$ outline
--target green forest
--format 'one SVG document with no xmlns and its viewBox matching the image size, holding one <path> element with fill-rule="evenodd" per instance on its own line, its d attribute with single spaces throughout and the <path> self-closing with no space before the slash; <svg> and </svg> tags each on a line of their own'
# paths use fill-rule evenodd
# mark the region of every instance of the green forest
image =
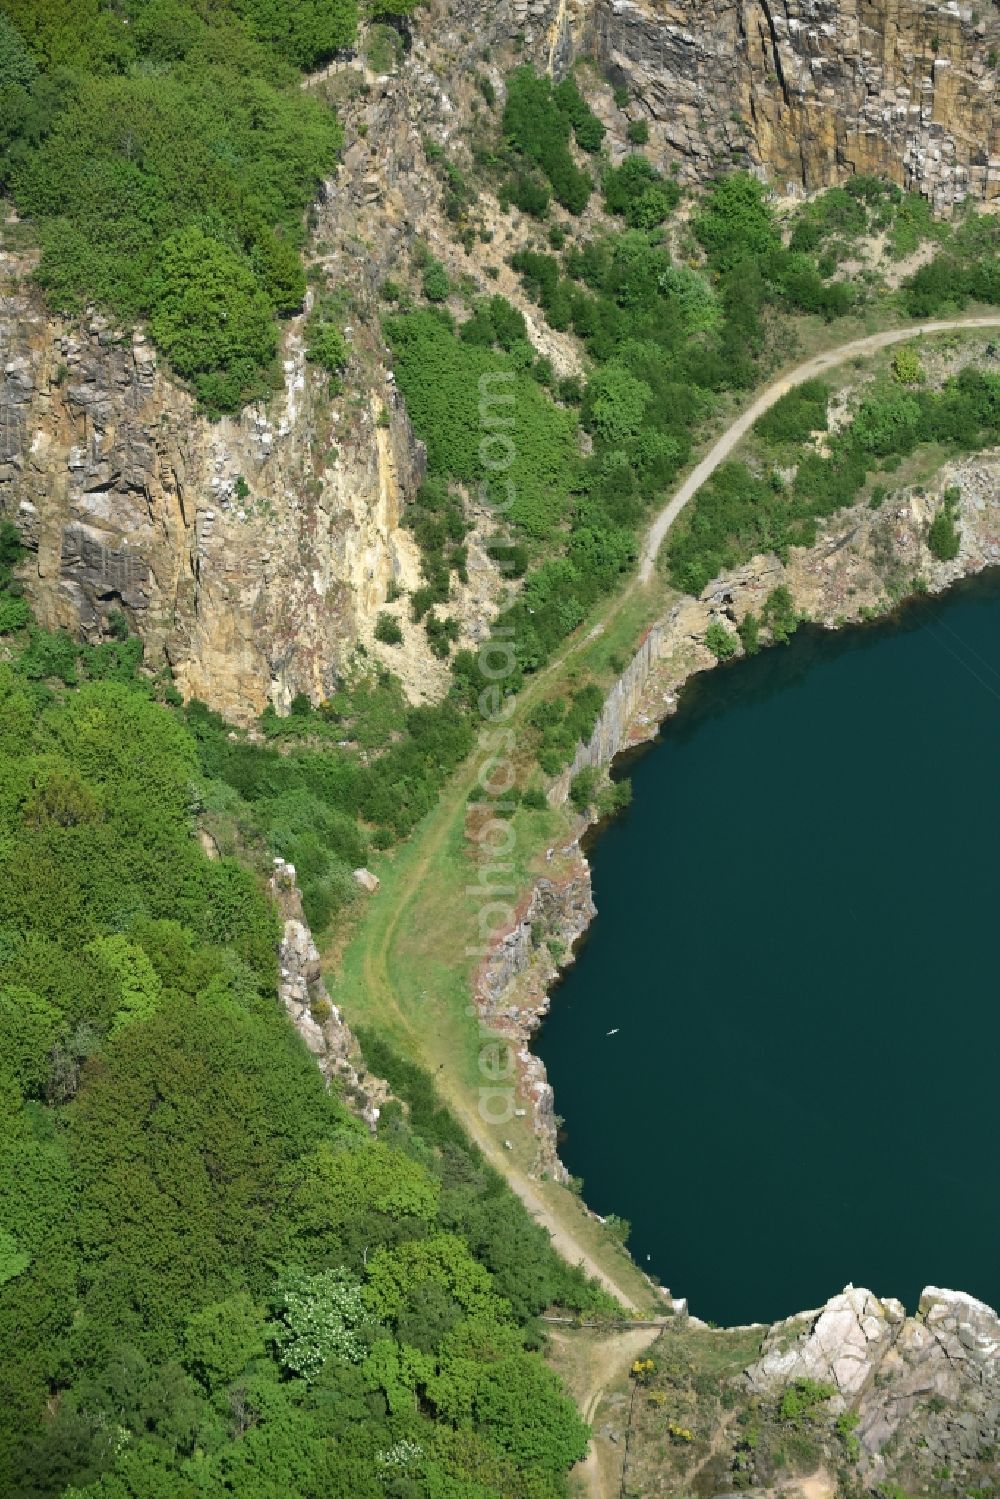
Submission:
<svg viewBox="0 0 1000 1499">
<path fill-rule="evenodd" d="M 208 859 L 195 835 L 204 808 L 231 790 L 205 749 L 205 713 L 181 711 L 164 685 L 140 671 L 141 645 L 127 638 L 95 649 L 38 629 L 11 579 L 20 544 L 7 524 L 0 531 L 0 838 L 0 1111 L 0 1492 L 25 1498 L 152 1499 L 156 1496 L 445 1496 L 449 1499 L 548 1498 L 565 1494 L 565 1472 L 585 1451 L 587 1430 L 542 1357 L 539 1312 L 551 1305 L 605 1311 L 609 1300 L 556 1257 L 547 1238 L 437 1102 L 429 1079 L 374 1036 L 365 1038 L 367 1059 L 394 1087 L 375 1140 L 332 1092 L 276 1002 L 276 918 L 256 875 L 236 858 Z"/>
<path fill-rule="evenodd" d="M 301 309 L 306 285 L 301 259 L 309 207 L 321 179 L 333 172 L 342 136 L 336 117 L 298 88 L 300 70 L 317 67 L 354 40 L 357 19 L 355 0 L 124 0 L 111 7 L 97 0 L 5 0 L 0 7 L 0 186 L 36 228 L 42 252 L 38 277 L 53 307 L 72 313 L 91 302 L 128 325 L 145 318 L 156 345 L 209 412 L 233 411 L 271 389 L 280 318 Z"/>
</svg>

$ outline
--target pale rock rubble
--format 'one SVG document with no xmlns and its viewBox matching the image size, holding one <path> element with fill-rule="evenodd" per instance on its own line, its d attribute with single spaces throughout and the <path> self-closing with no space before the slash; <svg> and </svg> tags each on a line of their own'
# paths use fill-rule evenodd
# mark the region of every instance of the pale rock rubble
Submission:
<svg viewBox="0 0 1000 1499">
<path fill-rule="evenodd" d="M 275 860 L 269 887 L 283 925 L 279 951 L 279 997 L 299 1035 L 316 1058 L 327 1082 L 336 1082 L 346 1101 L 374 1131 L 380 1112 L 379 1105 L 389 1095 L 386 1083 L 366 1072 L 355 1038 L 336 1006 L 331 1001 L 322 974 L 320 955 L 304 914 L 294 866 L 279 858 Z"/>
<path fill-rule="evenodd" d="M 902 1304 L 850 1286 L 818 1311 L 800 1314 L 772 1327 L 765 1336 L 760 1360 L 745 1372 L 750 1393 L 764 1395 L 779 1392 L 798 1379 L 810 1379 L 835 1391 L 830 1410 L 857 1412 L 862 1471 L 870 1485 L 886 1474 L 887 1451 L 910 1450 L 932 1462 L 944 1459 L 954 1467 L 985 1461 L 1000 1442 L 1000 1319 L 992 1308 L 967 1294 L 933 1287 L 924 1289 L 915 1316 L 907 1316 Z"/>
</svg>

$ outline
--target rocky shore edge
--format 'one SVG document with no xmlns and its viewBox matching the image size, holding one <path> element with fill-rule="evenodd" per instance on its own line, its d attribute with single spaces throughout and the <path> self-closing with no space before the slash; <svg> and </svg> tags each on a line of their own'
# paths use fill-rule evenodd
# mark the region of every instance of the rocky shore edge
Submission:
<svg viewBox="0 0 1000 1499">
<path fill-rule="evenodd" d="M 720 664 L 704 641 L 709 626 L 717 621 L 732 632 L 738 655 L 743 653 L 734 630 L 750 612 L 760 618 L 764 600 L 777 587 L 786 586 L 802 619 L 830 630 L 882 618 L 921 594 L 940 594 L 959 582 L 1000 564 L 1000 448 L 943 465 L 931 488 L 913 487 L 890 497 L 877 509 L 863 502 L 826 520 L 813 547 L 792 549 L 786 564 L 773 555 L 755 557 L 751 562 L 710 582 L 699 598 L 679 597 L 647 632 L 632 659 L 611 688 L 592 735 L 548 790 L 551 804 L 565 803 L 573 777 L 587 767 L 607 772 L 617 756 L 655 738 L 662 724 L 677 711 L 682 690 L 691 677 Z M 552 1004 L 552 990 L 597 913 L 583 840 L 599 819 L 594 812 L 580 818 L 570 842 L 547 850 L 547 866 L 518 902 L 513 923 L 497 936 L 474 976 L 475 999 L 483 1026 L 511 1040 L 517 1057 L 520 1089 L 538 1143 L 534 1172 L 567 1183 L 570 1176 L 558 1153 L 556 1101 L 542 1061 L 531 1051 L 531 1041 Z M 937 561 L 927 547 L 927 531 L 948 490 L 958 490 L 959 556 L 948 562 Z"/>
</svg>

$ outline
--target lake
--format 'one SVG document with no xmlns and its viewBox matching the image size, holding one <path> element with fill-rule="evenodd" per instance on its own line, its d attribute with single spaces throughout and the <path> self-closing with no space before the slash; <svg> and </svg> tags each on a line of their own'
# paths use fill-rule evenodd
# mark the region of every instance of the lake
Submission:
<svg viewBox="0 0 1000 1499">
<path fill-rule="evenodd" d="M 1000 840 L 1000 578 L 967 581 L 944 598 L 917 601 L 891 621 L 833 633 L 803 628 L 790 643 L 693 679 L 659 739 L 623 767 L 634 781 L 632 808 L 596 835 L 590 848 L 598 916 L 559 988 L 538 1043 L 565 1123 L 560 1152 L 592 1209 L 631 1221 L 631 1253 L 704 1318 L 723 1323 L 769 1320 L 820 1304 L 850 1281 L 914 1306 L 924 1284 L 948 1286 L 1000 1304 L 1000 1155 L 997 1148 L 1000 1012 L 996 944 Z"/>
</svg>

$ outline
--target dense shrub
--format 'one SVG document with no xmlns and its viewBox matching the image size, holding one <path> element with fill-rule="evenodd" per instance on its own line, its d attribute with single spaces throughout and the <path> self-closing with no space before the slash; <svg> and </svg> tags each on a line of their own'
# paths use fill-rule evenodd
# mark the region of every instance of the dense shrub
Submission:
<svg viewBox="0 0 1000 1499">
<path fill-rule="evenodd" d="M 733 633 L 717 619 L 713 619 L 708 626 L 705 637 L 705 644 L 719 661 L 725 661 L 730 659 L 736 654 L 737 646 L 736 638 Z"/>
<path fill-rule="evenodd" d="M 600 148 L 606 132 L 603 123 L 595 116 L 581 94 L 573 76 L 567 76 L 553 90 L 552 97 L 556 106 L 571 122 L 576 140 L 582 149 L 590 153 L 596 153 Z"/>
<path fill-rule="evenodd" d="M 267 368 L 277 349 L 277 336 L 271 304 L 250 270 L 235 253 L 192 226 L 168 238 L 161 249 L 150 286 L 150 333 L 178 373 L 191 383 L 205 407 L 217 411 L 236 409 L 245 395 L 254 391 L 259 374 Z"/>
<path fill-rule="evenodd" d="M 516 69 L 507 82 L 507 97 L 503 119 L 503 134 L 514 149 L 541 168 L 547 177 L 558 202 L 573 214 L 579 214 L 588 201 L 592 186 L 590 176 L 575 164 L 569 146 L 570 131 L 579 122 L 589 149 L 596 149 L 601 142 L 595 131 L 600 122 L 589 125 L 587 118 L 594 119 L 571 81 L 554 90 L 550 78 L 536 75 L 529 66 Z"/>
<path fill-rule="evenodd" d="M 762 608 L 762 621 L 770 630 L 774 643 L 786 643 L 797 628 L 800 618 L 789 590 L 785 585 L 780 585 L 769 594 Z"/>
<path fill-rule="evenodd" d="M 386 612 L 381 612 L 378 616 L 374 632 L 375 639 L 382 643 L 392 646 L 403 644 L 403 632 L 396 618 Z"/>
<path fill-rule="evenodd" d="M 821 380 L 810 380 L 794 387 L 779 399 L 755 424 L 756 432 L 773 443 L 800 443 L 806 440 L 812 432 L 826 430 L 828 423 L 829 388 Z"/>
<path fill-rule="evenodd" d="M 394 357 L 396 375 L 418 433 L 427 441 L 430 473 L 485 487 L 483 494 L 530 536 L 548 537 L 564 513 L 573 460 L 573 422 L 507 354 L 458 338 L 448 320 L 430 310 L 388 319 L 385 326 Z M 484 425 L 481 404 L 492 423 Z"/>
<path fill-rule="evenodd" d="M 958 494 L 948 491 L 940 508 L 928 528 L 927 543 L 932 554 L 939 562 L 953 561 L 959 554 L 961 540 L 959 528 L 956 522 Z"/>
<path fill-rule="evenodd" d="M 422 289 L 427 300 L 433 303 L 443 303 L 447 298 L 450 291 L 450 282 L 444 265 L 436 259 L 430 259 L 425 266 L 422 273 Z"/>
<path fill-rule="evenodd" d="M 748 173 L 738 172 L 717 180 L 692 222 L 695 234 L 701 243 L 713 268 L 719 271 L 728 271 L 745 259 L 765 256 L 780 248 L 780 240 L 768 202 L 767 189 Z"/>
<path fill-rule="evenodd" d="M 673 180 L 664 180 L 643 155 L 634 154 L 625 158 L 620 166 L 606 170 L 602 182 L 606 211 L 623 216 L 629 227 L 647 230 L 653 229 L 664 221 L 680 199 L 680 189 Z"/>
<path fill-rule="evenodd" d="M 36 221 L 43 251 L 37 276 L 55 307 L 72 312 L 93 301 L 128 323 L 148 317 L 153 338 L 210 410 L 232 410 L 265 386 L 276 345 L 276 317 L 298 310 L 305 290 L 299 257 L 304 209 L 334 161 L 342 135 L 332 115 L 297 87 L 287 61 L 303 67 L 330 54 L 354 33 L 350 0 L 309 0 L 291 9 L 262 0 L 212 9 L 207 20 L 189 0 L 162 0 L 112 11 L 96 4 L 35 6 L 12 0 L 8 13 L 27 44 L 18 47 L 8 22 L 0 38 L 0 62 L 11 76 L 0 128 L 0 175 L 23 213 Z"/>
<path fill-rule="evenodd" d="M 336 308 L 330 300 L 321 298 L 317 302 L 306 321 L 305 334 L 306 357 L 309 362 L 320 366 L 333 376 L 345 369 L 349 356 L 349 349 L 340 324 L 340 319 Z"/>
<path fill-rule="evenodd" d="M 523 212 L 538 218 L 543 217 L 547 211 L 551 195 L 550 191 L 543 180 L 533 173 L 522 171 L 516 174 L 501 195 L 501 202 L 512 202 Z"/>
</svg>

